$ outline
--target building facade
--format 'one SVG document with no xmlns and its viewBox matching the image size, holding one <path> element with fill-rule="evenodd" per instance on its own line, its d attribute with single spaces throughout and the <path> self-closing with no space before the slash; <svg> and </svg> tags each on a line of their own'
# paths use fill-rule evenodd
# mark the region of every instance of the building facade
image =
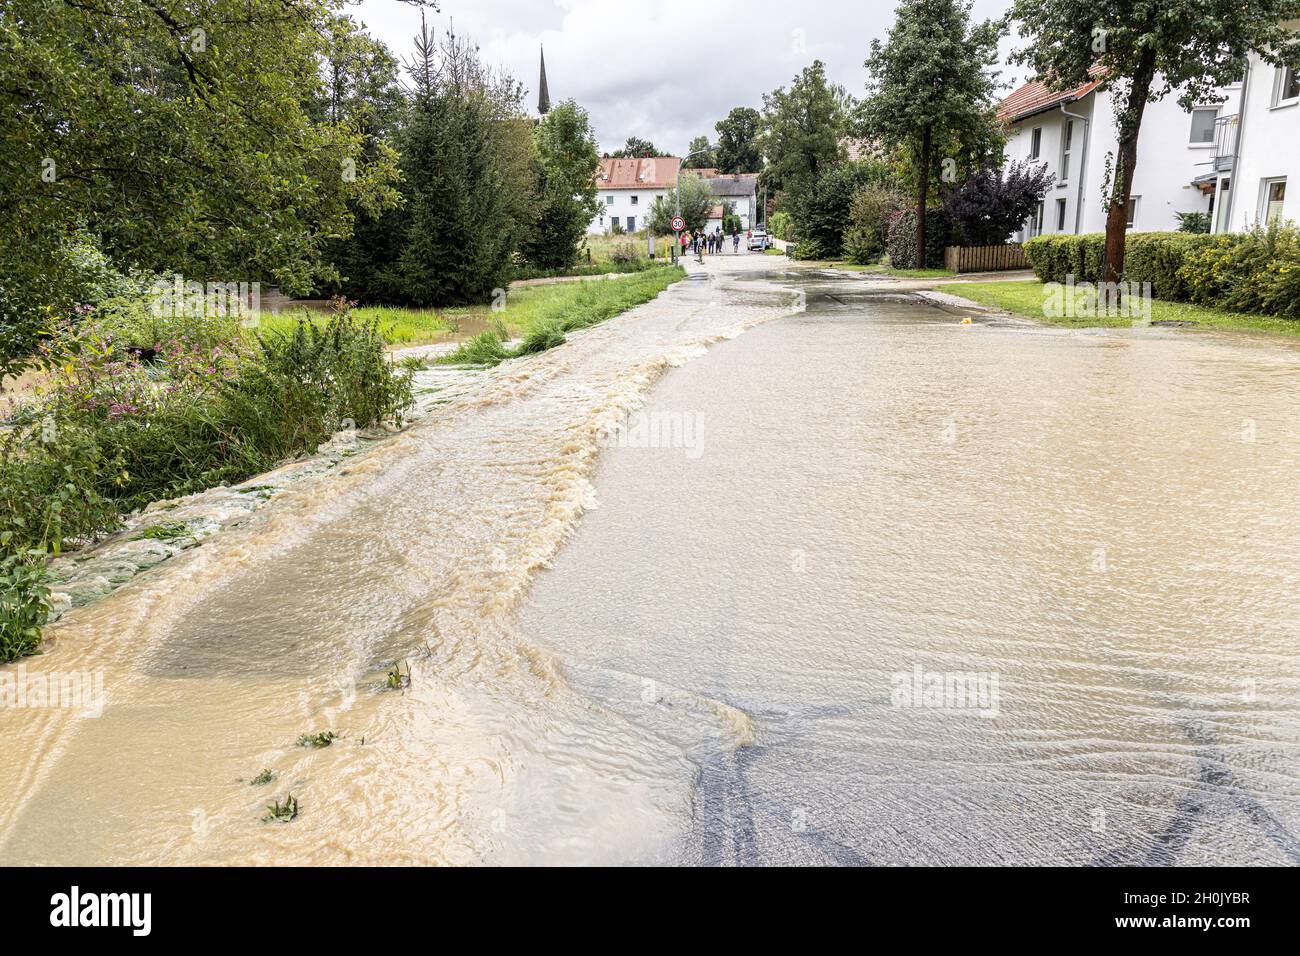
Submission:
<svg viewBox="0 0 1300 956">
<path fill-rule="evenodd" d="M 1019 242 L 1040 234 L 1101 232 L 1105 227 L 1104 193 L 1109 161 L 1118 151 L 1114 110 L 1109 93 L 1101 88 L 1101 75 L 1095 74 L 1087 83 L 1068 91 L 1052 91 L 1036 80 L 1019 88 L 1000 105 L 999 115 L 1008 125 L 1007 159 L 1046 166 L 1056 179 L 1041 204 L 1016 238 Z M 1180 213 L 1207 213 L 1213 216 L 1220 205 L 1222 136 L 1239 110 L 1245 81 L 1217 91 L 1215 96 L 1187 111 L 1181 107 L 1173 94 L 1146 107 L 1139 136 L 1137 165 L 1128 212 L 1128 226 L 1135 231 L 1178 230 Z"/>
<path fill-rule="evenodd" d="M 1213 225 L 1216 232 L 1239 231 L 1274 220 L 1300 221 L 1300 94 L 1300 76 L 1292 69 L 1275 67 L 1252 54 L 1247 66 L 1236 109 L 1221 116 L 1214 160 L 1217 192 L 1221 199 Z M 1286 24 L 1300 30 L 1300 20 Z"/>
<path fill-rule="evenodd" d="M 662 156 L 643 158 L 603 158 L 597 175 L 598 199 L 601 205 L 588 227 L 587 234 L 609 233 L 616 228 L 626 232 L 635 232 L 645 227 L 646 220 L 655 201 L 675 188 L 677 175 L 681 162 L 678 157 Z"/>
</svg>

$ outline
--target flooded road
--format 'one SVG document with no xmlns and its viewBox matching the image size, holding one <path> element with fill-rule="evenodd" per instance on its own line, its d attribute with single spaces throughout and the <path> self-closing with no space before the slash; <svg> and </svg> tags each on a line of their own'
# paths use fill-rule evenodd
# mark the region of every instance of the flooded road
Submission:
<svg viewBox="0 0 1300 956">
<path fill-rule="evenodd" d="M 853 276 L 773 273 L 771 263 L 741 257 L 551 351 L 486 373 L 479 388 L 334 474 L 295 488 L 244 525 L 60 622 L 29 671 L 101 672 L 108 701 L 98 717 L 52 708 L 0 712 L 0 861 L 8 863 L 1300 863 L 1300 435 L 1300 350 L 1285 342 L 1159 330 L 1068 331 L 979 319 L 965 327 L 954 312 L 888 294 Z M 293 793 L 302 810 L 291 824 L 262 822 L 267 804 Z M 339 733 L 328 748 L 297 746 L 300 734 Z"/>
</svg>

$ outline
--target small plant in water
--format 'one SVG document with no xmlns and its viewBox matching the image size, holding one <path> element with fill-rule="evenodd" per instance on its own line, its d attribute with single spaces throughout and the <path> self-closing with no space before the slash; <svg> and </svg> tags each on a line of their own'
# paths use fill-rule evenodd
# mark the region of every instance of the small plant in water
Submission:
<svg viewBox="0 0 1300 956">
<path fill-rule="evenodd" d="M 135 536 L 135 540 L 147 539 L 164 540 L 169 540 L 185 536 L 190 532 L 187 524 L 183 522 L 164 522 L 146 527 Z"/>
<path fill-rule="evenodd" d="M 301 735 L 297 741 L 297 745 L 301 747 L 321 748 L 328 747 L 338 736 L 335 732 L 327 730 L 312 735 L 306 734 Z"/>
<path fill-rule="evenodd" d="M 263 818 L 263 822 L 280 822 L 287 823 L 296 818 L 299 812 L 299 805 L 297 799 L 289 793 L 282 804 L 279 800 L 267 807 L 268 813 Z"/>
<path fill-rule="evenodd" d="M 268 769 L 264 769 L 250 781 L 250 786 L 262 786 L 269 783 L 274 779 L 274 775 L 272 771 Z"/>
<path fill-rule="evenodd" d="M 400 690 L 409 686 L 411 682 L 411 676 L 409 663 L 403 662 L 407 668 L 403 673 L 401 664 L 395 664 L 391 670 L 387 674 L 386 686 L 390 689 Z"/>
</svg>

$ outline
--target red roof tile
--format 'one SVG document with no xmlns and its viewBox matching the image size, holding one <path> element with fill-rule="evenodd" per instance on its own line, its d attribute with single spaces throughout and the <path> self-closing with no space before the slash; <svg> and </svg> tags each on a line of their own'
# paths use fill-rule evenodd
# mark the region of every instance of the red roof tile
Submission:
<svg viewBox="0 0 1300 956">
<path fill-rule="evenodd" d="M 665 188 L 674 187 L 681 160 L 677 157 L 662 156 L 645 158 L 601 158 L 601 170 L 597 174 L 597 184 L 600 189 Z"/>
<path fill-rule="evenodd" d="M 1024 84 L 1002 101 L 997 110 L 997 118 L 1010 122 L 1077 100 L 1095 90 L 1104 80 L 1104 68 L 1095 65 L 1089 72 L 1090 79 L 1085 83 L 1068 90 L 1051 90 L 1044 81 L 1036 79 Z"/>
</svg>

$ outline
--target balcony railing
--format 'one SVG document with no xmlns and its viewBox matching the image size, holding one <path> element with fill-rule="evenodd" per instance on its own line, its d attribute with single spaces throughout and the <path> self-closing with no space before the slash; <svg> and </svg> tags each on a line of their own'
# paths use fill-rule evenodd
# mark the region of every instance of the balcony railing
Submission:
<svg viewBox="0 0 1300 956">
<path fill-rule="evenodd" d="M 1239 113 L 1218 118 L 1215 123 L 1215 138 L 1214 171 L 1219 172 L 1230 171 L 1233 167 L 1237 151 L 1238 135 L 1240 120 Z"/>
</svg>

